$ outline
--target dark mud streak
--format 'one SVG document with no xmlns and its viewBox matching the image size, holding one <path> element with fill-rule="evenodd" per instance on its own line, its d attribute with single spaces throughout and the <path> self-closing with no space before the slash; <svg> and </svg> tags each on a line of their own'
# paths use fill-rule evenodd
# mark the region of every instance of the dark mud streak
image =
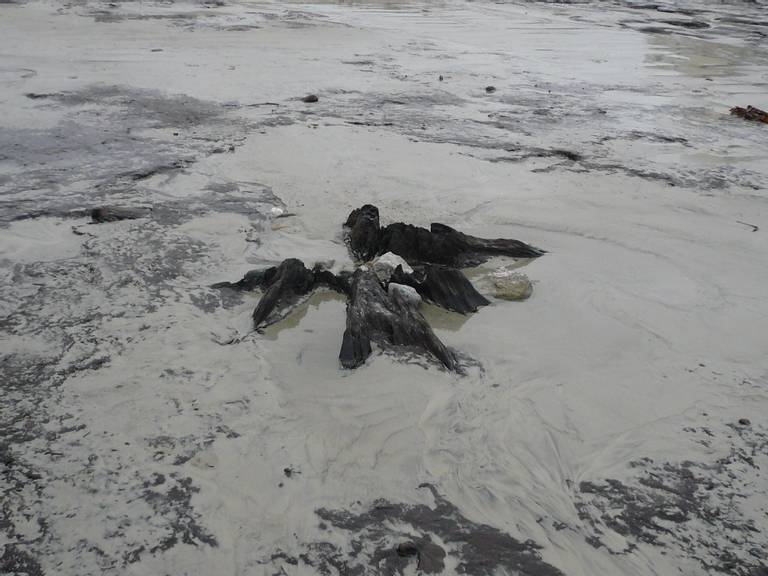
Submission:
<svg viewBox="0 0 768 576">
<path fill-rule="evenodd" d="M 178 478 L 170 476 L 176 483 L 164 492 L 149 489 L 144 493 L 143 497 L 152 507 L 157 515 L 165 519 L 165 525 L 166 535 L 153 545 L 148 548 L 148 552 L 152 554 L 169 550 L 180 543 L 196 546 L 204 545 L 213 547 L 217 547 L 218 543 L 215 537 L 199 523 L 199 516 L 195 511 L 191 503 L 192 496 L 200 490 L 192 484 L 191 478 Z M 141 554 L 136 554 L 138 560 Z"/>
<path fill-rule="evenodd" d="M 623 134 L 612 135 L 603 137 L 598 140 L 598 143 L 602 143 L 615 140 L 627 140 L 631 141 L 638 140 L 642 140 L 656 143 L 667 144 L 681 144 L 687 146 L 689 145 L 687 138 L 676 136 L 668 136 L 663 134 L 659 134 L 651 132 L 637 131 L 631 131 Z"/>
<path fill-rule="evenodd" d="M 448 556 L 457 563 L 456 573 L 477 576 L 494 576 L 500 571 L 531 576 L 564 576 L 560 570 L 544 562 L 539 554 L 540 546 L 529 540 L 521 542 L 496 528 L 469 520 L 431 485 L 421 485 L 432 493 L 435 506 L 404 504 L 378 500 L 368 509 L 358 513 L 342 510 L 319 509 L 315 512 L 321 520 L 321 528 L 333 528 L 348 533 L 349 548 L 344 550 L 329 542 L 308 543 L 298 559 L 322 574 L 334 573 L 359 575 L 390 574 L 404 574 L 407 567 L 415 562 L 422 573 L 441 573 L 445 567 L 445 560 Z"/>
<path fill-rule="evenodd" d="M 39 563 L 31 556 L 19 547 L 11 544 L 4 545 L 3 553 L 0 557 L 0 574 L 32 576 L 44 576 L 45 573 Z"/>
<path fill-rule="evenodd" d="M 42 519 L 38 519 L 39 536 L 31 542 L 17 532 L 13 520 L 16 510 L 23 507 L 23 493 L 31 493 L 36 498 L 42 498 L 42 485 L 38 482 L 42 477 L 38 472 L 18 457 L 12 449 L 16 439 L 3 437 L 5 442 L 0 445 L 0 476 L 2 483 L 0 490 L 0 530 L 8 541 L 4 546 L 0 560 L 0 574 L 26 574 L 30 576 L 42 576 L 44 573 L 36 559 L 32 556 L 30 546 L 44 539 L 47 534 L 47 525 Z"/>
<path fill-rule="evenodd" d="M 768 538 L 757 529 L 753 520 L 745 516 L 742 502 L 755 490 L 750 486 L 745 467 L 751 468 L 756 479 L 762 476 L 757 463 L 758 458 L 765 464 L 768 453 L 768 436 L 763 429 L 754 429 L 746 419 L 743 424 L 729 425 L 732 446 L 729 455 L 710 464 L 687 461 L 679 463 L 657 463 L 647 457 L 631 463 L 640 475 L 629 484 L 611 478 L 599 483 L 585 481 L 580 483 L 577 506 L 580 518 L 592 528 L 592 534 L 585 537 L 596 548 L 604 547 L 602 537 L 606 528 L 626 537 L 630 543 L 627 549 L 615 553 L 629 553 L 641 545 L 675 548 L 684 555 L 699 563 L 706 571 L 733 576 L 757 575 L 766 569 L 764 550 L 768 547 Z M 708 429 L 701 429 L 703 445 L 708 445 L 714 433 Z"/>
<path fill-rule="evenodd" d="M 0 222 L 12 221 L 33 213 L 64 213 L 84 208 L 83 203 L 118 203 L 112 198 L 140 197 L 142 188 L 148 185 L 153 177 L 163 176 L 170 177 L 183 171 L 201 156 L 235 150 L 249 129 L 258 128 L 261 122 L 240 119 L 225 105 L 181 95 L 174 95 L 117 85 L 96 84 L 76 91 L 26 94 L 40 106 L 61 112 L 59 124 L 49 129 L 16 129 L 0 131 L 0 157 L 23 170 L 13 181 L 0 182 Z M 40 189 L 57 192 L 18 201 L 19 192 Z M 264 120 L 265 127 L 286 122 L 268 115 Z M 13 193 L 14 201 L 2 201 L 4 193 Z M 82 191 L 84 186 L 90 190 L 87 194 Z"/>
<path fill-rule="evenodd" d="M 119 356 L 133 339 L 141 339 L 141 331 L 103 336 L 100 331 L 103 322 L 127 314 L 132 317 L 149 313 L 168 301 L 192 299 L 192 304 L 210 310 L 218 296 L 206 288 L 178 290 L 179 279 L 188 275 L 188 268 L 206 258 L 207 246 L 173 230 L 174 224 L 195 214 L 214 210 L 223 203 L 220 192 L 210 191 L 201 198 L 197 207 L 178 212 L 159 207 L 147 219 L 92 225 L 101 231 L 122 230 L 97 236 L 84 232 L 81 254 L 66 260 L 16 265 L 3 288 L 11 288 L 16 300 L 7 303 L 0 321 L 0 332 L 13 338 L 32 338 L 49 343 L 44 352 L 0 352 L 3 400 L 0 404 L 0 437 L 9 444 L 0 450 L 3 485 L 0 530 L 9 543 L 0 565 L 35 574 L 33 561 L 59 538 L 46 527 L 48 509 L 43 504 L 52 497 L 46 491 L 66 479 L 50 473 L 54 466 L 38 468 L 20 461 L 15 454 L 29 454 L 35 463 L 68 458 L 67 445 L 90 432 L 76 418 L 62 423 L 51 422 L 50 405 L 56 403 L 60 385 L 77 373 L 102 369 L 110 363 L 112 355 Z M 118 500 L 126 496 L 126 490 L 149 502 L 154 512 L 143 535 L 133 542 L 128 541 L 113 556 L 84 539 L 65 552 L 71 555 L 90 555 L 104 570 L 139 560 L 144 554 L 159 553 L 179 543 L 215 547 L 217 539 L 203 526 L 190 501 L 197 488 L 183 478 L 162 488 L 141 488 L 141 483 L 113 487 Z M 172 443 L 165 465 L 182 465 L 213 440 L 207 436 Z M 255 184 L 248 200 L 241 200 L 240 210 L 257 218 L 256 207 L 273 205 L 274 196 L 269 189 L 257 190 Z M 42 525 L 34 541 L 18 542 L 14 521 L 35 513 Z M 221 427 L 221 433 L 229 437 L 236 433 Z M 123 291 L 128 287 L 132 299 L 126 301 Z M 90 229 L 84 218 L 78 229 Z"/>
</svg>

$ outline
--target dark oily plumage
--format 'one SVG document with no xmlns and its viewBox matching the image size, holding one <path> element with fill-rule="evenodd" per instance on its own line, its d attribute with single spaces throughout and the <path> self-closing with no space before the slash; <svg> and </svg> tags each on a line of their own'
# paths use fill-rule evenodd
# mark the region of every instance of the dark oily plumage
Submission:
<svg viewBox="0 0 768 576">
<path fill-rule="evenodd" d="M 348 232 L 347 238 L 351 252 L 359 260 L 368 260 L 377 255 L 389 252 L 399 255 L 411 264 L 430 263 L 456 267 L 466 267 L 482 263 L 492 256 L 506 256 L 520 258 L 534 258 L 542 255 L 546 252 L 515 239 L 487 239 L 470 236 L 443 224 L 433 223 L 429 230 L 404 223 L 393 223 L 381 229 L 378 209 L 371 205 L 365 205 L 349 214 L 346 225 Z"/>
<path fill-rule="evenodd" d="M 345 226 L 348 230 L 347 240 L 351 251 L 354 257 L 361 261 L 367 261 L 384 252 L 379 252 L 380 232 L 379 211 L 374 205 L 365 205 L 360 208 L 353 210 L 348 217 Z"/>
<path fill-rule="evenodd" d="M 383 288 L 376 275 L 371 271 L 359 269 L 353 275 L 350 283 L 346 325 L 339 357 L 343 368 L 355 368 L 364 363 L 372 351 L 372 342 L 385 346 L 396 346 L 411 347 L 427 353 L 435 358 L 449 370 L 457 372 L 461 371 L 456 355 L 438 339 L 420 312 L 397 298 L 391 298 Z"/>
<path fill-rule="evenodd" d="M 399 265 L 392 275 L 391 282 L 412 286 L 424 298 L 443 308 L 463 314 L 477 311 L 480 307 L 488 305 L 490 301 L 477 291 L 461 270 L 426 264 L 422 266 L 416 266 L 413 274 L 405 274 Z"/>
<path fill-rule="evenodd" d="M 251 291 L 262 287 L 267 284 L 269 284 L 277 271 L 278 267 L 271 267 L 267 268 L 248 271 L 243 278 L 236 282 L 223 282 L 217 283 L 211 286 L 213 288 L 228 288 L 241 291 Z"/>
<path fill-rule="evenodd" d="M 243 278 L 236 282 L 222 282 L 211 285 L 211 288 L 227 288 L 239 291 L 251 291 L 265 287 L 271 286 L 280 267 L 277 266 L 273 267 L 252 270 L 246 273 Z M 312 270 L 315 285 L 322 285 L 330 288 L 338 292 L 346 294 L 351 273 L 343 271 L 337 275 L 317 265 Z"/>
<path fill-rule="evenodd" d="M 252 316 L 254 329 L 257 329 L 269 319 L 273 312 L 278 312 L 296 304 L 302 296 L 309 294 L 315 286 L 315 280 L 314 273 L 305 267 L 300 260 L 291 258 L 283 261 L 265 285 L 265 292 L 254 311 Z"/>
<path fill-rule="evenodd" d="M 223 282 L 212 285 L 212 288 L 227 288 L 240 291 L 249 291 L 263 288 L 264 293 L 253 313 L 253 324 L 255 329 L 280 319 L 280 313 L 296 304 L 316 287 L 322 285 L 343 293 L 348 289 L 349 274 L 334 275 L 332 272 L 316 267 L 310 270 L 300 260 L 292 258 L 283 261 L 279 266 L 250 271 L 238 282 Z"/>
<path fill-rule="evenodd" d="M 483 239 L 464 234 L 445 225 L 433 223 L 430 230 L 398 222 L 381 229 L 378 208 L 368 204 L 351 211 L 345 223 L 346 239 L 354 258 L 366 261 L 391 251 L 413 265 L 413 273 L 405 273 L 402 266 L 398 266 L 384 284 L 374 271 L 365 266 L 352 273 L 344 272 L 337 275 L 316 265 L 314 269 L 308 269 L 300 260 L 293 258 L 285 260 L 278 266 L 249 272 L 238 282 L 222 282 L 212 287 L 239 290 L 263 289 L 264 293 L 253 313 L 254 330 L 281 318 L 286 310 L 294 306 L 320 284 L 347 295 L 346 327 L 339 356 L 343 368 L 355 368 L 363 364 L 372 353 L 373 345 L 408 348 L 430 355 L 450 371 L 463 372 L 455 353 L 440 341 L 414 303 L 415 296 L 409 298 L 404 295 L 405 287 L 388 293 L 386 283 L 402 284 L 414 288 L 421 297 L 449 310 L 466 314 L 490 303 L 457 268 L 479 263 L 494 255 L 531 258 L 543 255 L 543 251 L 517 240 L 507 239 Z"/>
</svg>

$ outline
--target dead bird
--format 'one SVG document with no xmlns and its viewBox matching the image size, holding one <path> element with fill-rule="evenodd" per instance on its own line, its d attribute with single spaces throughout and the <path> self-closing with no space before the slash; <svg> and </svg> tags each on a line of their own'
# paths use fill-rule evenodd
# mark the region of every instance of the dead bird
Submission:
<svg viewBox="0 0 768 576">
<path fill-rule="evenodd" d="M 756 121 L 768 124 L 768 112 L 752 106 L 748 106 L 744 108 L 736 106 L 730 109 L 730 114 L 748 120 Z"/>
</svg>

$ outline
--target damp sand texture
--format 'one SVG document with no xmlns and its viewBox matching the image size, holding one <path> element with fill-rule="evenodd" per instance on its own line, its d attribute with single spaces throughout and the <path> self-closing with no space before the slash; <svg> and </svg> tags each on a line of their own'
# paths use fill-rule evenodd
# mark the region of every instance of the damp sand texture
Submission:
<svg viewBox="0 0 768 576">
<path fill-rule="evenodd" d="M 767 126 L 729 115 L 731 106 L 768 108 L 768 8 L 764 1 L 557 4 L 528 2 L 126 2 L 7 0 L 0 3 L 0 508 L 0 573 L 52 576 L 175 574 L 199 575 L 432 574 L 571 576 L 668 574 L 754 576 L 766 574 L 768 322 Z M 316 291 L 283 320 L 255 333 L 250 318 L 261 294 L 210 288 L 293 257 L 340 272 L 353 266 L 340 229 L 350 211 L 366 203 L 380 207 L 383 224 L 439 222 L 481 238 L 517 238 L 548 251 L 534 261 L 495 258 L 465 273 L 491 304 L 465 316 L 422 303 L 422 312 L 441 342 L 474 360 L 461 376 L 418 355 L 376 351 L 356 370 L 341 370 L 338 359 L 346 301 L 330 291 Z M 516 268 L 531 281 L 532 295 L 521 302 L 494 298 L 493 277 Z M 135 218 L 93 224 L 90 210 L 101 205 L 132 208 Z"/>
</svg>

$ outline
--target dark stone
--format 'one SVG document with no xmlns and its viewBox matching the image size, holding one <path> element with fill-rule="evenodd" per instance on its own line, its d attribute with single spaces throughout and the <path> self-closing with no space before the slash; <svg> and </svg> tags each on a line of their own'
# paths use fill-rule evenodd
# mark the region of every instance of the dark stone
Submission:
<svg viewBox="0 0 768 576">
<path fill-rule="evenodd" d="M 319 97 L 313 93 L 302 98 L 302 102 L 307 103 L 315 103 L 319 101 Z"/>
<path fill-rule="evenodd" d="M 490 302 L 476 290 L 472 284 L 460 270 L 432 265 L 423 265 L 416 268 L 413 274 L 405 274 L 399 265 L 391 277 L 391 282 L 412 286 L 423 298 L 449 310 L 464 314 L 477 311 L 480 307 L 488 305 Z"/>
<path fill-rule="evenodd" d="M 486 86 L 485 91 L 490 94 L 496 91 L 496 89 L 494 86 L 490 85 L 488 86 Z"/>
<path fill-rule="evenodd" d="M 738 423 L 743 426 L 749 426 L 751 423 L 749 419 L 745 418 L 742 418 L 738 420 Z"/>
<path fill-rule="evenodd" d="M 95 208 L 91 210 L 91 218 L 94 223 L 100 223 L 142 218 L 149 215 L 151 209 L 145 208 L 137 208 L 110 206 L 104 206 Z"/>
<path fill-rule="evenodd" d="M 417 546 L 412 541 L 400 543 L 397 547 L 397 554 L 402 557 L 406 557 L 417 556 L 419 552 Z"/>
<path fill-rule="evenodd" d="M 384 346 L 398 346 L 409 347 L 432 356 L 450 370 L 460 372 L 460 367 L 454 353 L 447 348 L 436 336 L 421 313 L 396 299 L 390 298 L 372 271 L 358 270 L 352 276 L 347 306 L 347 321 L 339 357 L 343 368 L 354 368 L 363 364 L 372 351 L 371 342 Z"/>
</svg>

